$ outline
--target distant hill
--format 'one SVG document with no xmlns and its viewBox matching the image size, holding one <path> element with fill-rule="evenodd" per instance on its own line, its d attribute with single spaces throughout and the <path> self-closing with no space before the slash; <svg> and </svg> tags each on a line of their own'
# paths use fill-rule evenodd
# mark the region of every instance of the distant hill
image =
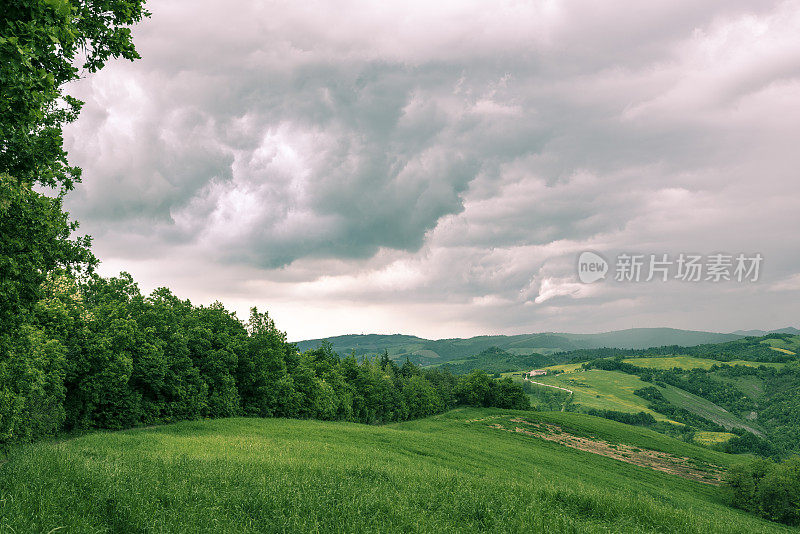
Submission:
<svg viewBox="0 0 800 534">
<path fill-rule="evenodd" d="M 586 345 L 579 348 L 599 348 L 603 347 L 616 348 L 639 349 L 669 345 L 689 346 L 712 343 L 718 343 L 735 340 L 742 336 L 731 334 L 685 330 L 669 328 L 635 328 L 624 330 L 593 334 L 566 334 L 579 342 L 583 340 Z"/>
<path fill-rule="evenodd" d="M 408 358 L 415 363 L 423 365 L 437 364 L 470 358 L 490 348 L 495 347 L 516 355 L 542 354 L 547 355 L 574 350 L 608 347 L 615 348 L 637 349 L 667 345 L 689 346 L 729 341 L 740 339 L 743 335 L 664 328 L 636 328 L 624 330 L 592 334 L 552 333 L 525 334 L 508 336 L 479 336 L 465 339 L 459 338 L 430 340 L 410 335 L 382 335 L 378 334 L 337 336 L 323 339 L 307 340 L 296 342 L 301 351 L 316 348 L 324 341 L 330 342 L 335 352 L 344 355 L 354 352 L 358 356 L 380 354 L 387 350 L 391 358 L 398 360 Z"/>
<path fill-rule="evenodd" d="M 738 330 L 732 333 L 734 334 L 744 336 L 763 336 L 772 333 L 789 334 L 796 335 L 800 335 L 800 329 L 793 327 L 786 327 L 784 328 L 769 331 L 759 330 Z"/>
<path fill-rule="evenodd" d="M 503 373 L 525 369 L 538 368 L 561 363 L 565 360 L 559 355 L 544 355 L 536 353 L 525 355 L 514 354 L 496 347 L 491 347 L 470 358 L 449 361 L 441 365 L 441 369 L 447 369 L 454 374 L 465 374 L 475 369 L 481 369 L 489 373 Z"/>
</svg>

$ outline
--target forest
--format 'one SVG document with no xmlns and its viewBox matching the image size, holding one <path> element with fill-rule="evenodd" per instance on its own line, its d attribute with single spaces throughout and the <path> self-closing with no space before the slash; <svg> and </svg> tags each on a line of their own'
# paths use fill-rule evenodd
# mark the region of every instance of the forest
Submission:
<svg viewBox="0 0 800 534">
<path fill-rule="evenodd" d="M 527 409 L 530 403 L 521 386 L 508 379 L 496 380 L 480 370 L 457 378 L 447 370 L 421 368 L 408 361 L 399 365 L 386 355 L 370 358 L 341 357 L 326 346 L 300 353 L 268 315 L 253 308 L 246 323 L 218 303 L 196 307 L 162 287 L 144 297 L 129 274 L 108 278 L 93 275 L 80 282 L 62 273 L 50 275 L 44 285 L 44 293 L 14 339 L 8 340 L 10 355 L 3 366 L 0 394 L 0 439 L 5 442 L 35 438 L 63 431 L 94 429 L 118 429 L 193 419 L 238 416 L 311 418 L 378 424 L 428 416 L 461 405 Z"/>
</svg>

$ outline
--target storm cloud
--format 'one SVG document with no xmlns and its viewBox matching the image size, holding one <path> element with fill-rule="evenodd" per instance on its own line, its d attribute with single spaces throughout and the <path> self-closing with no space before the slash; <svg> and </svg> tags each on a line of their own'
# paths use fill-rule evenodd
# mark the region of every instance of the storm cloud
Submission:
<svg viewBox="0 0 800 534">
<path fill-rule="evenodd" d="M 87 104 L 65 139 L 72 161 L 84 169 L 84 183 L 68 198 L 68 208 L 91 235 L 107 272 L 128 269 L 148 288 L 165 285 L 200 302 L 218 299 L 242 311 L 249 303 L 270 309 L 292 338 L 366 331 L 401 331 L 433 336 L 553 330 L 589 331 L 636 326 L 668 326 L 723 330 L 790 325 L 800 285 L 798 222 L 800 111 L 800 2 L 791 2 L 527 2 L 226 2 L 163 0 L 149 6 L 154 15 L 133 31 L 142 61 L 113 63 L 69 88 Z M 763 277 L 757 284 L 579 284 L 574 260 L 582 250 L 596 250 L 611 258 L 620 253 L 761 253 L 765 258 Z"/>
</svg>

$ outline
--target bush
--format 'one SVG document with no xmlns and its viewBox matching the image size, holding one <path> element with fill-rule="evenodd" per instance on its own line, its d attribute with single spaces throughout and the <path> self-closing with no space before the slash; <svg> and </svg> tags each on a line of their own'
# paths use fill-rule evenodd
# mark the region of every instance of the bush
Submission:
<svg viewBox="0 0 800 534">
<path fill-rule="evenodd" d="M 481 407 L 495 407 L 513 409 L 530 409 L 530 404 L 528 398 L 521 385 L 515 383 L 509 378 L 498 380 L 493 379 L 485 372 L 481 370 L 474 370 L 470 374 L 460 377 L 454 391 L 456 399 L 458 404 Z"/>
<path fill-rule="evenodd" d="M 731 493 L 731 505 L 770 520 L 794 526 L 800 525 L 800 457 L 796 456 L 780 463 L 764 459 L 757 459 L 748 464 L 734 467 L 729 473 L 725 482 Z"/>
<path fill-rule="evenodd" d="M 734 454 L 752 453 L 764 457 L 776 456 L 778 452 L 770 442 L 749 432 L 745 432 L 740 435 L 734 437 L 723 444 L 722 448 L 723 452 Z"/>
</svg>

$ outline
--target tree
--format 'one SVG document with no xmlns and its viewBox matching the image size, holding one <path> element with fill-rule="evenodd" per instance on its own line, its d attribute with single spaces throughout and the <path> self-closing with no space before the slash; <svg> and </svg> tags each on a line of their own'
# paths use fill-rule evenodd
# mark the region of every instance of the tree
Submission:
<svg viewBox="0 0 800 534">
<path fill-rule="evenodd" d="M 88 239 L 69 240 L 69 233 L 74 228 L 61 208 L 61 198 L 48 198 L 33 191 L 30 185 L 6 174 L 0 174 L 0 440 L 27 438 L 40 434 L 45 427 L 40 408 L 47 405 L 43 398 L 54 399 L 62 393 L 47 394 L 42 398 L 44 384 L 51 384 L 62 376 L 63 355 L 34 325 L 36 304 L 44 295 L 43 287 L 48 274 L 71 264 L 92 264 L 93 259 L 88 250 Z M 57 420 L 60 407 L 51 413 L 53 420 Z"/>
<path fill-rule="evenodd" d="M 139 289 L 129 274 L 123 273 L 117 278 L 104 279 L 96 275 L 81 287 L 87 311 L 80 325 L 82 337 L 67 357 L 65 406 L 68 428 L 107 428 L 118 429 L 132 426 L 142 421 L 143 393 L 141 385 L 164 377 L 159 339 L 146 339 L 133 316 L 131 302 L 142 299 Z"/>
<path fill-rule="evenodd" d="M 62 130 L 64 125 L 77 118 L 82 102 L 63 93 L 64 84 L 79 79 L 80 71 L 74 64 L 78 54 L 83 57 L 82 67 L 89 72 L 97 72 L 109 58 L 120 57 L 131 60 L 139 58 L 132 41 L 130 27 L 150 14 L 143 8 L 144 0 L 5 0 L 0 18 L 0 146 L 0 172 L 8 173 L 27 185 L 36 183 L 66 191 L 71 190 L 80 178 L 80 169 L 69 165 L 63 146 Z"/>
<path fill-rule="evenodd" d="M 423 417 L 441 412 L 444 408 L 441 398 L 437 394 L 435 390 L 428 381 L 419 376 L 412 376 L 403 391 L 403 393 L 409 408 L 409 416 L 413 418 Z"/>
<path fill-rule="evenodd" d="M 44 398 L 56 399 L 60 393 L 45 386 L 64 371 L 52 362 L 62 362 L 61 350 L 35 332 L 30 316 L 35 305 L 42 297 L 41 287 L 48 273 L 57 268 L 71 270 L 90 269 L 97 262 L 89 251 L 90 238 L 69 239 L 77 226 L 62 209 L 62 197 L 80 178 L 80 169 L 69 165 L 63 145 L 63 126 L 77 118 L 82 102 L 63 93 L 63 85 L 79 78 L 79 69 L 72 64 L 79 55 L 83 58 L 82 67 L 89 72 L 96 72 L 113 56 L 132 60 L 139 57 L 132 43 L 129 27 L 149 14 L 143 9 L 144 0 L 4 0 L 0 14 L 0 427 L 12 428 L 12 422 L 32 407 L 33 398 L 40 407 Z M 35 184 L 51 188 L 56 196 L 50 197 L 34 190 Z M 18 427 L 11 435 L 7 432 L 0 439 L 27 434 Z M 42 421 L 30 425 L 49 426 Z"/>
<path fill-rule="evenodd" d="M 63 93 L 63 85 L 79 78 L 79 69 L 72 64 L 80 53 L 83 57 L 82 67 L 90 72 L 98 71 L 110 57 L 121 57 L 132 60 L 139 57 L 133 45 L 129 26 L 149 15 L 143 8 L 143 0 L 5 0 L 0 15 L 0 210 L 3 222 L 0 232 L 1 253 L 0 262 L 0 298 L 4 315 L 18 316 L 30 308 L 40 297 L 38 290 L 45 274 L 58 265 L 65 267 L 85 265 L 91 266 L 96 262 L 88 251 L 90 242 L 87 238 L 70 241 L 68 235 L 78 227 L 62 210 L 61 199 L 80 179 L 80 169 L 69 165 L 63 146 L 63 126 L 77 118 L 82 102 Z M 37 184 L 55 189 L 58 193 L 55 198 L 46 197 L 31 188 Z M 4 332 L 9 332 L 7 324 L 0 324 Z"/>
<path fill-rule="evenodd" d="M 530 402 L 521 385 L 514 383 L 510 377 L 506 378 L 495 382 L 495 406 L 502 408 L 526 410 L 530 408 Z"/>
<path fill-rule="evenodd" d="M 794 456 L 780 463 L 765 459 L 755 459 L 748 463 L 734 466 L 726 476 L 725 483 L 729 490 L 731 505 L 772 520 L 791 525 L 800 525 L 800 457 Z"/>
<path fill-rule="evenodd" d="M 63 403 L 64 397 L 63 372 L 66 349 L 58 340 L 48 338 L 43 331 L 25 324 L 21 329 L 21 335 L 12 345 L 9 358 L 0 365 L 0 442 L 4 441 L 35 438 L 56 432 L 64 422 L 64 412 Z"/>
<path fill-rule="evenodd" d="M 293 346 L 286 342 L 286 335 L 275 327 L 274 321 L 265 313 L 261 313 L 253 306 L 248 324 L 248 341 L 246 355 L 238 361 L 237 380 L 245 414 L 265 417 L 290 415 L 299 408 L 294 405 L 295 393 L 293 381 L 287 372 L 285 358 L 287 350 L 293 350 Z"/>
<path fill-rule="evenodd" d="M 43 297 L 42 286 L 48 273 L 59 267 L 78 264 L 93 264 L 94 259 L 88 251 L 89 240 L 85 238 L 71 241 L 68 234 L 75 228 L 61 208 L 61 198 L 51 198 L 32 191 L 31 185 L 7 174 L 0 174 L 0 332 L 3 337 L 11 336 L 22 323 L 27 321 L 35 303 Z M 0 353 L 6 343 L 0 337 Z"/>
<path fill-rule="evenodd" d="M 460 377 L 454 392 L 458 403 L 473 406 L 490 406 L 494 405 L 494 382 L 485 371 L 479 370 L 474 370 L 468 375 Z"/>
<path fill-rule="evenodd" d="M 228 311 L 217 301 L 210 306 L 194 308 L 186 324 L 189 353 L 194 365 L 199 371 L 203 382 L 208 392 L 207 408 L 203 415 L 214 417 L 223 417 L 237 415 L 241 413 L 241 402 L 236 377 L 240 359 L 244 358 L 247 350 L 247 332 L 234 313 Z"/>
</svg>

